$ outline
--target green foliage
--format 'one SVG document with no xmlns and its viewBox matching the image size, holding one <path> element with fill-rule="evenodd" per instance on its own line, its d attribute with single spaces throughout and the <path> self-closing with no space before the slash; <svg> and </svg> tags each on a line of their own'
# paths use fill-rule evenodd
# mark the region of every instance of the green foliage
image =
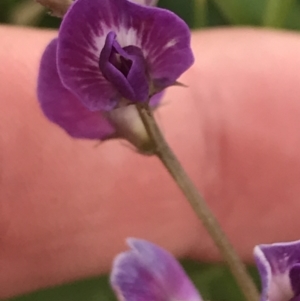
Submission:
<svg viewBox="0 0 300 301">
<path fill-rule="evenodd" d="M 221 301 L 242 301 L 243 297 L 237 288 L 235 283 L 228 269 L 221 265 L 200 264 L 192 261 L 184 261 L 183 266 L 203 296 L 204 300 Z M 41 291 L 28 295 L 12 299 L 11 301 L 69 301 L 117 301 L 109 285 L 108 276 L 96 278 L 82 281 L 54 288 Z M 255 268 L 249 268 L 250 271 L 257 283 L 258 281 L 257 273 Z"/>
<path fill-rule="evenodd" d="M 258 26 L 280 27 L 297 30 L 300 30 L 300 0 L 160 0 L 159 6 L 172 10 L 179 15 L 188 23 L 191 28 L 202 27 L 247 25 Z M 1 0 L 0 19 L 0 23 L 10 23 L 14 20 L 13 15 L 21 12 L 16 9 L 26 1 L 30 2 L 32 0 Z M 45 13 L 40 19 L 34 22 L 34 26 L 45 27 L 58 27 L 60 20 L 50 17 Z"/>
</svg>

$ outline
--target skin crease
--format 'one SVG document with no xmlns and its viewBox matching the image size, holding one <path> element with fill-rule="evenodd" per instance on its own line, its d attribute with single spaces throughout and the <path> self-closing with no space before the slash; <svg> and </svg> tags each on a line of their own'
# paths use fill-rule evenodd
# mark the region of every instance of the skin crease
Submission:
<svg viewBox="0 0 300 301">
<path fill-rule="evenodd" d="M 189 206 L 158 160 L 137 154 L 125 142 L 111 141 L 99 145 L 92 141 L 73 140 L 62 130 L 47 120 L 40 111 L 35 94 L 38 64 L 43 50 L 56 32 L 0 27 L 0 195 L 0 298 L 6 297 L 108 271 L 113 257 L 126 248 L 124 241 L 127 236 L 144 238 L 163 246 L 179 257 L 188 256 L 202 260 L 220 260 L 219 255 Z M 168 89 L 164 102 L 156 116 L 168 140 L 189 174 L 202 192 L 231 240 L 245 261 L 252 261 L 252 251 L 255 244 L 299 239 L 300 180 L 300 71 L 300 36 L 293 33 L 265 31 L 254 29 L 218 29 L 193 33 L 192 43 L 196 59 L 194 66 L 179 80 L 190 88 L 175 87 Z"/>
</svg>

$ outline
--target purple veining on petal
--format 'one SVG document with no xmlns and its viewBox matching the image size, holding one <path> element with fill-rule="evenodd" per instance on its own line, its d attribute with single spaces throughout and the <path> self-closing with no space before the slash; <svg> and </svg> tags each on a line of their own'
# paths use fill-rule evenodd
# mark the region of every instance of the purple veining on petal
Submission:
<svg viewBox="0 0 300 301">
<path fill-rule="evenodd" d="M 182 268 L 176 260 L 171 254 L 159 247 L 147 241 L 136 239 L 129 239 L 128 244 L 132 249 L 121 254 L 115 259 L 111 276 L 111 284 L 121 301 L 163 301 L 170 300 L 193 301 L 198 301 L 202 300 L 199 294 L 187 276 Z"/>
<path fill-rule="evenodd" d="M 107 36 L 105 44 L 100 54 L 99 67 L 105 78 L 114 85 L 115 89 L 125 98 L 132 101 L 147 101 L 149 94 L 149 86 L 146 71 L 146 67 L 143 55 L 140 49 L 135 46 L 128 46 L 122 49 L 118 42 L 115 40 L 116 36 L 115 32 L 110 32 Z"/>
<path fill-rule="evenodd" d="M 155 85 L 159 88 L 164 88 L 175 83 L 179 76 L 189 68 L 193 64 L 194 59 L 190 45 L 190 31 L 187 25 L 177 16 L 173 13 L 163 9 L 151 7 L 146 7 L 139 6 L 129 3 L 129 14 L 133 16 L 130 26 L 135 33 L 138 45 L 142 50 L 148 65 L 150 75 L 153 80 Z"/>
<path fill-rule="evenodd" d="M 288 301 L 291 299 L 297 298 L 300 291 L 300 282 L 298 281 L 300 278 L 299 272 L 300 260 L 300 241 L 289 243 L 280 243 L 256 246 L 254 250 L 254 254 L 262 282 L 262 301 Z"/>
<path fill-rule="evenodd" d="M 42 109 L 46 116 L 53 122 L 57 124 L 67 131 L 71 136 L 77 138 L 100 139 L 104 139 L 112 136 L 115 132 L 115 130 L 112 126 L 103 116 L 100 112 L 93 112 L 84 107 L 78 99 L 68 90 L 63 86 L 58 74 L 56 64 L 57 39 L 54 39 L 47 47 L 42 57 L 39 73 L 38 82 L 38 98 Z"/>
<path fill-rule="evenodd" d="M 120 27 L 120 19 L 115 17 L 116 11 L 118 11 L 117 2 L 108 0 L 95 0 L 91 1 L 81 0 L 77 0 L 71 7 L 64 18 L 60 28 L 58 42 L 58 70 L 64 84 L 91 110 L 110 110 L 116 106 L 120 98 L 119 93 L 110 82 L 105 79 L 99 68 L 99 61 L 100 53 L 104 45 L 107 34 L 115 28 Z"/>
</svg>

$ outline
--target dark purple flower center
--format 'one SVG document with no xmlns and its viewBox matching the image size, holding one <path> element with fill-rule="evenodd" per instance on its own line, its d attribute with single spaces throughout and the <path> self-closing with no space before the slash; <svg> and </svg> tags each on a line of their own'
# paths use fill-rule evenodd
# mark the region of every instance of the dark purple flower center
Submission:
<svg viewBox="0 0 300 301">
<path fill-rule="evenodd" d="M 149 97 L 149 83 L 145 59 L 141 49 L 139 47 L 131 45 L 122 48 L 116 39 L 116 35 L 114 32 L 110 32 L 106 38 L 105 44 L 100 54 L 99 65 L 100 70 L 105 78 L 114 85 L 114 86 L 123 97 L 134 102 L 139 101 L 146 101 Z"/>
<path fill-rule="evenodd" d="M 116 68 L 127 78 L 127 77 L 132 66 L 132 60 L 127 59 L 122 56 L 118 53 L 114 47 L 113 47 L 112 51 L 110 55 L 109 62 Z"/>
</svg>

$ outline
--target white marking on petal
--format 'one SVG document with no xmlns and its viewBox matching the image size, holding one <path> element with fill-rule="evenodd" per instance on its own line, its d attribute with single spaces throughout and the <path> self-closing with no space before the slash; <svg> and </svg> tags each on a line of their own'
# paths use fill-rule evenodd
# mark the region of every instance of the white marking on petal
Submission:
<svg viewBox="0 0 300 301">
<path fill-rule="evenodd" d="M 269 297 L 270 301 L 287 301 L 291 299 L 294 295 L 291 287 L 290 280 L 288 273 L 287 271 L 286 273 L 282 274 L 274 275 L 270 283 L 269 293 Z"/>
<path fill-rule="evenodd" d="M 140 43 L 137 37 L 137 33 L 136 29 L 132 28 L 130 28 L 120 27 L 117 31 L 116 29 L 117 39 L 118 42 L 122 48 L 128 46 L 132 45 L 135 46 L 140 47 Z"/>
<path fill-rule="evenodd" d="M 104 27 L 102 24 L 102 30 L 101 34 L 95 35 L 97 34 L 94 34 L 93 43 L 89 49 L 90 53 L 94 55 L 97 62 L 101 52 L 105 44 L 106 36 L 107 38 L 108 33 L 112 31 L 116 33 L 116 39 L 122 48 L 128 46 L 132 45 L 135 46 L 140 47 L 141 44 L 137 36 L 137 32 L 136 29 L 132 28 L 127 28 L 123 26 L 117 27 L 116 26 L 112 27 Z M 93 59 L 86 58 L 91 61 L 90 62 L 94 65 L 94 63 Z"/>
<path fill-rule="evenodd" d="M 90 50 L 95 56 L 99 58 L 101 52 L 105 44 L 106 37 L 109 32 L 109 30 L 105 30 L 102 36 L 95 36 L 94 41 L 95 45 L 95 49 L 90 49 Z"/>
<path fill-rule="evenodd" d="M 128 0 L 131 2 L 141 5 L 151 6 L 155 6 L 157 4 L 158 0 Z"/>
<path fill-rule="evenodd" d="M 272 271 L 270 263 L 265 256 L 263 252 L 259 246 L 254 247 L 254 253 L 266 270 L 266 276 L 267 280 L 266 287 L 268 293 L 266 297 L 268 301 L 287 301 L 291 299 L 294 295 L 291 285 L 290 280 L 289 273 L 289 269 L 282 273 L 278 270 Z M 280 265 L 283 261 L 287 261 L 289 258 L 288 254 L 284 254 L 284 258 L 280 260 Z"/>
<path fill-rule="evenodd" d="M 177 42 L 177 38 L 176 40 L 175 38 L 171 40 L 162 48 L 165 50 L 172 47 L 176 45 L 178 41 Z"/>
</svg>

